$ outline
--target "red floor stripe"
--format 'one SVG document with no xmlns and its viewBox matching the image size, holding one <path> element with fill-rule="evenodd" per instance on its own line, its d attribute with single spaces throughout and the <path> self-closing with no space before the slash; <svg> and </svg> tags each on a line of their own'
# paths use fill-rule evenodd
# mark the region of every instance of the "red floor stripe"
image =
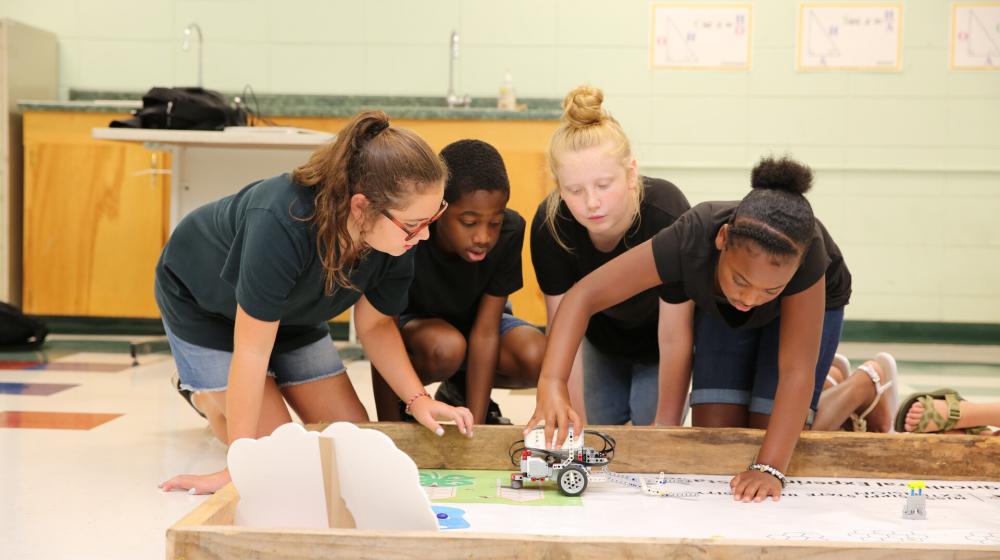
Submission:
<svg viewBox="0 0 1000 560">
<path fill-rule="evenodd" d="M 66 429 L 81 430 L 90 430 L 123 415 L 112 413 L 83 413 L 61 412 L 21 411 L 6 411 L 0 413 L 0 428 Z"/>
</svg>

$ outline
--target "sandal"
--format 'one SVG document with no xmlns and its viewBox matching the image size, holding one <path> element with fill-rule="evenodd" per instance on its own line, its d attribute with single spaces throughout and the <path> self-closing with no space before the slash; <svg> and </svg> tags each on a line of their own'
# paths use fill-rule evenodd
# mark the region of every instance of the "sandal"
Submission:
<svg viewBox="0 0 1000 560">
<path fill-rule="evenodd" d="M 845 381 L 852 371 L 850 362 L 847 357 L 842 354 L 836 353 L 831 366 L 841 372 L 841 377 Z M 827 375 L 826 380 L 834 387 L 840 383 L 838 381 L 829 375 Z"/>
<path fill-rule="evenodd" d="M 181 385 L 178 372 L 175 371 L 171 376 L 170 381 L 171 386 L 182 396 L 195 412 L 203 418 L 207 419 L 206 415 L 197 407 L 193 401 L 193 392 L 182 388 Z"/>
<path fill-rule="evenodd" d="M 868 375 L 875 386 L 876 393 L 874 398 L 862 414 L 851 413 L 850 418 L 855 432 L 867 432 L 867 417 L 878 404 L 886 392 L 891 390 L 888 397 L 891 410 L 898 398 L 897 394 L 897 368 L 895 360 L 890 354 L 882 352 L 876 355 L 875 361 L 886 375 L 888 380 L 884 385 L 878 372 L 866 362 L 857 367 L 857 371 L 861 371 Z"/>
<path fill-rule="evenodd" d="M 905 432 L 905 422 L 907 414 L 914 403 L 919 402 L 923 405 L 923 413 L 913 433 L 933 433 L 944 432 L 954 429 L 960 417 L 960 402 L 965 400 L 956 390 L 947 388 L 942 388 L 931 392 L 915 393 L 902 402 L 895 419 L 895 428 L 897 432 Z M 934 400 L 944 400 L 948 407 L 948 418 L 943 418 L 934 405 Z M 990 429 L 984 426 L 978 426 L 963 429 L 967 434 L 978 435 Z M 934 430 L 927 430 L 927 426 L 932 422 L 938 427 Z"/>
</svg>

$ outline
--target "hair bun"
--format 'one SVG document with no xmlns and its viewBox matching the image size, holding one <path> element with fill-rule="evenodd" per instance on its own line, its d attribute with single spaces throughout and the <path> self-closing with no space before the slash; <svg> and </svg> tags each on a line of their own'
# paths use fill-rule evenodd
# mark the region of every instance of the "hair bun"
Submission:
<svg viewBox="0 0 1000 560">
<path fill-rule="evenodd" d="M 581 128 L 598 125 L 607 118 L 607 114 L 602 107 L 604 97 L 601 88 L 586 85 L 576 87 L 567 94 L 563 101 L 563 119 L 569 126 Z"/>
<path fill-rule="evenodd" d="M 765 157 L 753 168 L 751 176 L 751 185 L 753 189 L 776 190 L 804 194 L 812 188 L 813 173 L 809 167 L 785 156 L 779 159 L 772 157 Z"/>
</svg>

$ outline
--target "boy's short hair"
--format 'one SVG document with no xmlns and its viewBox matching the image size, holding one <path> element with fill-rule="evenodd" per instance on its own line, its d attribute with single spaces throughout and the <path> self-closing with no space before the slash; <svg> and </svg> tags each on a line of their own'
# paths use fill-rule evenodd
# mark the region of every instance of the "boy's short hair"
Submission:
<svg viewBox="0 0 1000 560">
<path fill-rule="evenodd" d="M 453 202 L 462 196 L 477 190 L 500 191 L 510 196 L 510 184 L 502 156 L 492 145 L 479 140 L 463 139 L 446 146 L 439 154 L 449 169 L 449 176 L 446 183 L 444 197 L 446 201 Z"/>
</svg>

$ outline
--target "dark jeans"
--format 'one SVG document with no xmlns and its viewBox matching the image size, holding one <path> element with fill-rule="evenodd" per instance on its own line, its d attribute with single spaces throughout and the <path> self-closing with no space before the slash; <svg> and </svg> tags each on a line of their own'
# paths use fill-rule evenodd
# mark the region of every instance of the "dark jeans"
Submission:
<svg viewBox="0 0 1000 560">
<path fill-rule="evenodd" d="M 754 329 L 733 329 L 720 319 L 698 310 L 695 320 L 693 379 L 691 405 L 710 404 L 737 404 L 747 406 L 750 412 L 771 415 L 778 382 L 778 360 L 780 317 L 765 326 Z M 815 370 L 815 385 L 810 406 L 812 410 L 807 421 L 811 424 L 821 391 L 838 346 L 842 332 L 844 308 L 825 311 L 818 360 Z"/>
</svg>

